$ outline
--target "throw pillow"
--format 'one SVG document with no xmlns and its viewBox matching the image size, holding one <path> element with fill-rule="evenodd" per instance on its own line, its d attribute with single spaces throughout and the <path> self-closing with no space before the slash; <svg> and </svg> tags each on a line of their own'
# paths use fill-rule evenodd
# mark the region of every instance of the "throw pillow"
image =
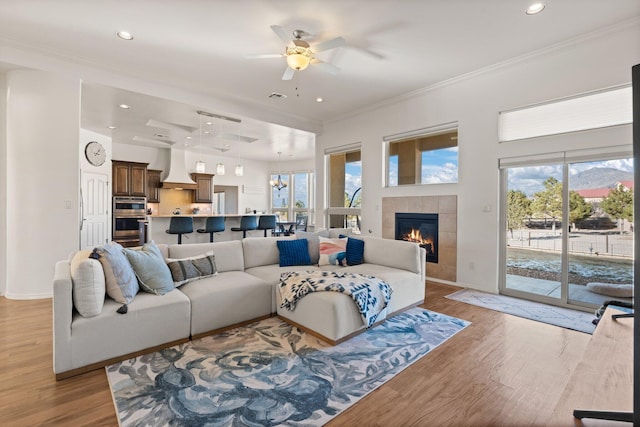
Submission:
<svg viewBox="0 0 640 427">
<path fill-rule="evenodd" d="M 102 264 L 98 260 L 90 258 L 91 250 L 84 250 L 76 253 L 72 259 L 70 265 L 70 271 L 72 279 L 72 294 L 74 306 L 80 315 L 84 317 L 93 317 L 101 313 L 104 302 L 106 293 L 105 276 Z"/>
<path fill-rule="evenodd" d="M 363 257 L 364 253 L 364 246 L 365 242 L 362 240 L 348 237 L 346 247 L 346 261 L 348 266 L 362 264 L 364 261 Z"/>
<path fill-rule="evenodd" d="M 100 256 L 99 260 L 101 263 L 105 273 L 106 289 L 107 295 L 116 301 L 122 304 L 128 304 L 133 300 L 139 289 L 138 281 L 132 267 L 124 253 L 124 248 L 118 243 L 112 242 L 95 249 Z"/>
<path fill-rule="evenodd" d="M 346 246 L 348 238 L 327 238 L 319 237 L 319 265 L 333 265 L 346 266 Z"/>
<path fill-rule="evenodd" d="M 312 232 L 296 231 L 295 235 L 297 239 L 307 239 L 308 243 L 308 250 L 310 258 L 312 264 L 317 265 L 319 261 L 319 237 L 329 238 L 329 234 L 328 230 L 321 230 L 314 233 Z"/>
<path fill-rule="evenodd" d="M 280 254 L 279 263 L 280 268 L 281 267 L 303 265 L 311 265 L 311 260 L 309 256 L 308 243 L 307 239 L 296 239 L 292 240 L 279 240 L 276 242 Z"/>
<path fill-rule="evenodd" d="M 160 251 L 153 241 L 145 244 L 139 249 L 133 249 L 125 248 L 124 251 L 128 259 L 132 266 L 141 288 L 146 292 L 158 295 L 162 295 L 174 289 L 174 286 L 170 271 L 165 262 Z"/>
<path fill-rule="evenodd" d="M 176 259 L 168 258 L 165 260 L 170 271 L 175 287 L 178 287 L 191 281 L 211 276 L 218 275 L 217 267 L 215 261 L 215 257 L 212 251 L 210 251 L 204 254 L 181 259 Z"/>
</svg>

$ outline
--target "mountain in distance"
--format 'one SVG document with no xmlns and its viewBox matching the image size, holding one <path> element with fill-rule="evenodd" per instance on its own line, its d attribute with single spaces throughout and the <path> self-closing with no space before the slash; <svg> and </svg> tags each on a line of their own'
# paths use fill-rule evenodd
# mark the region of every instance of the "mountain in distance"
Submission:
<svg viewBox="0 0 640 427">
<path fill-rule="evenodd" d="M 592 168 L 578 173 L 570 177 L 570 189 L 575 190 L 606 188 L 613 188 L 618 181 L 633 180 L 635 175 L 631 172 L 628 172 L 613 168 L 605 167 L 607 168 Z"/>
</svg>

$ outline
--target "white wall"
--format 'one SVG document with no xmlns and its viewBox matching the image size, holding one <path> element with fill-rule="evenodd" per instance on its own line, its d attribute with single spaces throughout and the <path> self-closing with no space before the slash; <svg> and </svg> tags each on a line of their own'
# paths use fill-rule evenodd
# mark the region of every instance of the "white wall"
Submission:
<svg viewBox="0 0 640 427">
<path fill-rule="evenodd" d="M 6 266 L 7 274 L 6 297 L 20 299 L 48 297 L 52 295 L 53 267 L 56 261 L 67 258 L 69 254 L 78 248 L 79 212 L 79 160 L 78 155 L 80 120 L 80 81 L 76 78 L 29 70 L 12 70 L 6 74 L 7 101 L 6 114 L 6 180 L 1 180 L 6 186 Z"/>
<path fill-rule="evenodd" d="M 6 264 L 7 242 L 7 219 L 6 214 L 7 198 L 6 194 L 7 184 L 6 174 L 7 158 L 6 129 L 6 105 L 7 95 L 6 76 L 0 72 L 0 92 L 3 96 L 0 96 L 0 296 L 5 295 L 6 291 L 7 275 Z"/>
<path fill-rule="evenodd" d="M 640 62 L 640 24 L 630 26 L 574 41 L 476 73 L 438 85 L 415 94 L 374 107 L 340 120 L 325 124 L 323 134 L 316 139 L 316 166 L 318 183 L 324 182 L 324 152 L 326 148 L 362 142 L 363 184 L 362 229 L 380 237 L 382 221 L 380 207 L 382 198 L 390 196 L 458 195 L 458 223 L 457 280 L 461 285 L 496 293 L 498 285 L 499 187 L 498 158 L 515 153 L 533 153 L 554 150 L 583 148 L 578 140 L 564 147 L 551 144 L 519 146 L 515 143 L 499 144 L 497 131 L 498 111 L 631 82 L 631 65 Z M 459 183 L 455 184 L 383 188 L 383 136 L 454 121 L 459 122 Z M 318 185 L 316 202 L 320 213 L 325 209 L 323 185 Z M 620 145 L 622 141 L 602 141 L 603 145 Z M 490 206 L 491 212 L 483 212 L 484 206 Z M 318 215 L 318 221 L 323 221 L 322 215 Z"/>
</svg>

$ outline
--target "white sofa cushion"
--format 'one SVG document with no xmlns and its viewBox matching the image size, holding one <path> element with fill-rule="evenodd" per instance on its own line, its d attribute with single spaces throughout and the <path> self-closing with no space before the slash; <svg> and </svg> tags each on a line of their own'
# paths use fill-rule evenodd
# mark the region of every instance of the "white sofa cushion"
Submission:
<svg viewBox="0 0 640 427">
<path fill-rule="evenodd" d="M 286 240 L 295 239 L 295 236 L 282 236 L 280 237 L 252 237 L 243 239 L 242 243 L 244 258 L 244 265 L 245 269 L 264 265 L 279 264 L 280 254 L 277 245 L 277 240 Z"/>
<path fill-rule="evenodd" d="M 121 314 L 116 311 L 121 305 L 111 299 L 106 299 L 102 312 L 97 316 L 88 319 L 75 314 L 71 326 L 71 369 L 87 365 L 189 337 L 190 323 L 190 300 L 183 294 L 175 289 L 163 295 L 158 295 L 142 292 L 130 303 L 126 314 Z"/>
<path fill-rule="evenodd" d="M 70 272 L 73 284 L 72 291 L 74 305 L 77 311 L 84 317 L 92 317 L 97 315 L 102 311 L 106 293 L 105 277 L 102 265 L 98 260 L 90 258 L 91 250 L 84 250 L 76 253 L 73 257 L 70 264 Z"/>
<path fill-rule="evenodd" d="M 271 314 L 272 308 L 273 286 L 259 278 L 240 271 L 228 271 L 215 276 L 188 283 L 178 288 L 191 300 L 191 335 L 197 335 L 252 319 Z"/>
<path fill-rule="evenodd" d="M 181 259 L 213 253 L 215 260 L 217 271 L 220 273 L 228 271 L 243 271 L 245 267 L 242 242 L 238 240 L 228 241 L 209 243 L 184 244 L 180 245 L 176 244 L 168 246 L 168 258 Z"/>
<path fill-rule="evenodd" d="M 410 272 L 406 270 L 374 264 L 366 263 L 347 267 L 340 271 L 346 271 L 374 276 L 383 280 L 389 284 L 393 290 L 392 296 L 388 306 L 388 313 L 393 313 L 397 311 L 419 303 L 423 303 L 425 296 L 425 284 L 422 280 L 421 275 Z"/>
<path fill-rule="evenodd" d="M 319 334 L 333 341 L 337 341 L 365 327 L 364 323 L 355 303 L 350 296 L 335 292 L 317 292 L 307 295 L 296 303 L 295 309 L 291 311 L 280 307 L 282 303 L 280 293 L 276 291 L 277 314 Z M 385 319 L 388 309 L 384 309 L 379 315 L 380 320 Z"/>
<path fill-rule="evenodd" d="M 298 239 L 307 239 L 308 243 L 308 249 L 310 258 L 312 264 L 317 265 L 319 261 L 319 237 L 329 238 L 329 233 L 327 229 L 314 232 L 296 231 L 295 236 Z"/>
</svg>

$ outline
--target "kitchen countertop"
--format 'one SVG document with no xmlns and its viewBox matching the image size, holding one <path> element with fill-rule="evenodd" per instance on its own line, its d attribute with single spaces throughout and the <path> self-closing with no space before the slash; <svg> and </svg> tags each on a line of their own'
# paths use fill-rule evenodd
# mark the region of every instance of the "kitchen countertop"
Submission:
<svg viewBox="0 0 640 427">
<path fill-rule="evenodd" d="M 248 215 L 255 216 L 264 215 L 262 214 L 256 214 L 250 213 L 252 214 L 185 214 L 175 215 L 171 214 L 161 215 L 146 215 L 150 218 L 169 218 L 179 216 L 188 217 L 192 217 L 196 218 L 201 217 L 207 218 L 205 217 L 235 217 L 250 216 Z"/>
</svg>

